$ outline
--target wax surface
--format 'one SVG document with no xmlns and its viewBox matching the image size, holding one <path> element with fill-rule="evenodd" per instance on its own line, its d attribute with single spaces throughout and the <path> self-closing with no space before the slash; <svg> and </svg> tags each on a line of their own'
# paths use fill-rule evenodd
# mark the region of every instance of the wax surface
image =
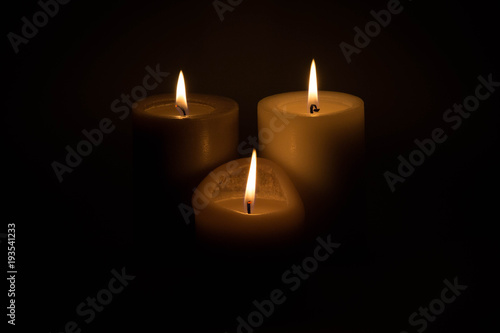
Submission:
<svg viewBox="0 0 500 333">
<path fill-rule="evenodd" d="M 277 94 L 259 101 L 258 110 L 259 144 L 265 146 L 260 155 L 272 160 L 285 169 L 297 188 L 306 206 L 306 211 L 313 214 L 328 210 L 345 193 L 347 180 L 354 176 L 350 173 L 358 167 L 363 154 L 364 146 L 364 105 L 362 100 L 355 96 L 343 93 L 319 91 L 319 112 L 310 113 L 307 103 L 307 91 Z"/>
<path fill-rule="evenodd" d="M 187 116 L 181 115 L 175 106 L 177 104 L 169 102 L 171 103 L 159 104 L 151 106 L 144 110 L 144 111 L 150 115 L 163 118 L 180 119 L 187 119 L 190 117 L 201 117 L 212 114 L 216 109 L 212 106 L 206 104 L 196 103 L 189 103 L 189 112 Z"/>
<path fill-rule="evenodd" d="M 350 103 L 334 100 L 322 100 L 321 104 L 317 105 L 320 111 L 311 113 L 307 104 L 307 100 L 298 95 L 296 100 L 288 102 L 289 101 L 283 101 L 275 107 L 285 113 L 292 114 L 297 116 L 310 117 L 325 117 L 333 114 L 342 112 L 352 107 L 352 103 Z M 301 97 L 300 99 L 297 98 Z"/>
<path fill-rule="evenodd" d="M 282 201 L 269 199 L 259 199 L 257 205 L 251 213 L 249 214 L 245 209 L 243 200 L 240 198 L 232 198 L 234 199 L 229 199 L 217 201 L 216 202 L 221 208 L 236 212 L 239 212 L 244 215 L 263 215 L 281 211 L 285 209 L 287 205 L 286 201 Z M 249 220 L 250 223 L 256 223 L 250 219 Z"/>
</svg>

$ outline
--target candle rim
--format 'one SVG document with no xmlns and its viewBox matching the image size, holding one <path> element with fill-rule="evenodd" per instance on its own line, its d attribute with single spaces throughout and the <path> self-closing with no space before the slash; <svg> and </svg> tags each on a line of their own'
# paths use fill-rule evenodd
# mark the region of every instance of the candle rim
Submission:
<svg viewBox="0 0 500 333">
<path fill-rule="evenodd" d="M 237 102 L 230 98 L 216 95 L 204 94 L 190 93 L 188 99 L 188 104 L 198 104 L 205 105 L 213 109 L 211 112 L 204 114 L 198 114 L 181 116 L 177 113 L 159 115 L 147 111 L 157 107 L 176 104 L 176 95 L 173 93 L 166 93 L 149 96 L 135 103 L 133 107 L 133 112 L 153 118 L 172 119 L 191 119 L 193 120 L 217 117 L 226 115 L 226 114 L 239 111 L 239 106 Z"/>
<path fill-rule="evenodd" d="M 364 107 L 364 103 L 362 99 L 354 95 L 342 92 L 320 90 L 318 93 L 319 103 L 324 106 L 324 103 L 332 100 L 340 104 L 345 105 L 345 108 L 334 112 L 327 112 L 323 106 L 323 110 L 311 115 L 307 106 L 307 101 L 308 91 L 297 91 L 281 93 L 265 97 L 258 102 L 258 109 L 263 108 L 267 108 L 276 109 L 281 112 L 285 113 L 289 113 L 297 116 L 311 118 L 319 118 L 323 116 L 330 116 L 336 114 L 340 114 L 355 109 Z M 304 101 L 304 113 L 287 112 L 283 107 L 283 105 L 300 102 Z M 293 99 L 284 103 L 279 103 L 275 100 L 283 99 L 281 98 Z M 345 102 L 346 97 L 349 102 L 349 104 Z"/>
</svg>

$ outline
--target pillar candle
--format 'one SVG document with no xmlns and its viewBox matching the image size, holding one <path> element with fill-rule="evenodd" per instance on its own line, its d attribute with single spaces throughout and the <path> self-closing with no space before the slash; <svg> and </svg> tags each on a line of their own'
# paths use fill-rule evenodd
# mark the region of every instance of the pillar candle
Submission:
<svg viewBox="0 0 500 333">
<path fill-rule="evenodd" d="M 238 105 L 234 100 L 224 97 L 200 94 L 186 94 L 182 72 L 180 73 L 177 88 L 177 94 L 163 94 L 147 97 L 136 104 L 133 109 L 134 131 L 134 177 L 140 178 L 152 185 L 143 189 L 153 188 L 169 197 L 169 202 L 163 202 L 176 207 L 182 202 L 189 204 L 194 187 L 214 168 L 237 157 L 238 131 Z"/>
<path fill-rule="evenodd" d="M 310 90 L 278 94 L 264 98 L 258 104 L 258 121 L 259 135 L 262 146 L 261 156 L 274 161 L 286 171 L 296 186 L 304 201 L 307 213 L 323 212 L 332 208 L 341 196 L 345 194 L 347 181 L 354 176 L 352 172 L 358 168 L 364 149 L 364 103 L 360 98 L 346 93 L 326 91 L 317 91 L 315 65 L 313 60 L 310 79 Z"/>
</svg>

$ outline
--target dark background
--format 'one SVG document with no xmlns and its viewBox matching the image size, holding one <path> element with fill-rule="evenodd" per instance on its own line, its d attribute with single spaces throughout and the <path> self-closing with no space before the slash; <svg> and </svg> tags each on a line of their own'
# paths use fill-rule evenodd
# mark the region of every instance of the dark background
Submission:
<svg viewBox="0 0 500 333">
<path fill-rule="evenodd" d="M 408 316 L 440 295 L 444 279 L 457 279 L 469 288 L 428 327 L 427 332 L 475 332 L 495 328 L 498 299 L 497 291 L 498 157 L 499 92 L 495 93 L 455 132 L 442 119 L 444 111 L 474 92 L 479 74 L 498 81 L 498 15 L 493 2 L 403 1 L 404 10 L 348 64 L 338 45 L 343 41 L 353 45 L 354 26 L 362 27 L 371 20 L 370 11 L 385 9 L 388 1 L 309 1 L 305 2 L 245 0 L 220 21 L 210 1 L 141 1 L 110 2 L 74 1 L 60 7 L 59 13 L 15 55 L 6 36 L 4 40 L 4 109 L 2 113 L 3 221 L 0 232 L 6 232 L 7 223 L 17 223 L 17 330 L 35 329 L 47 332 L 62 332 L 67 321 L 76 320 L 84 332 L 127 332 L 194 331 L 236 332 L 236 317 L 253 311 L 252 301 L 266 299 L 273 288 L 284 288 L 280 274 L 312 253 L 315 241 L 305 241 L 295 252 L 279 258 L 226 259 L 199 253 L 193 243 L 194 225 L 186 226 L 179 216 L 158 206 L 143 214 L 133 186 L 132 117 L 122 121 L 109 109 L 112 101 L 142 82 L 147 65 L 172 73 L 153 93 L 174 92 L 179 69 L 184 71 L 189 91 L 231 97 L 240 104 L 240 140 L 257 133 L 256 103 L 264 97 L 281 92 L 306 90 L 311 58 L 316 58 L 320 90 L 349 92 L 365 101 L 366 139 L 366 170 L 363 184 L 348 199 L 344 210 L 329 225 L 334 239 L 342 243 L 340 250 L 318 269 L 256 332 L 417 332 L 408 323 Z M 428 138 L 435 127 L 444 127 L 449 139 L 392 194 L 383 177 L 385 171 L 397 172 L 398 155 L 408 156 L 415 147 L 412 140 Z M 97 127 L 103 117 L 112 119 L 117 128 L 60 184 L 50 165 L 55 160 L 64 162 L 66 144 L 74 147 L 83 137 L 80 131 Z M 88 325 L 74 312 L 77 305 L 107 286 L 112 270 L 124 268 L 137 278 Z M 4 3 L 4 33 L 20 33 L 23 15 L 30 19 L 40 9 L 34 0 Z"/>
</svg>

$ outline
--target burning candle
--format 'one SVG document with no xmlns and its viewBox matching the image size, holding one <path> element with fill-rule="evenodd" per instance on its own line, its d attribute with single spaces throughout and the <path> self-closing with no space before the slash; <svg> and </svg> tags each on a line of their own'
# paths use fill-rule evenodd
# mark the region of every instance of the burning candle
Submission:
<svg viewBox="0 0 500 333">
<path fill-rule="evenodd" d="M 274 163 L 267 159 L 257 158 L 255 149 L 250 160 L 246 158 L 237 160 L 223 165 L 216 169 L 200 183 L 194 196 L 192 204 L 195 210 L 196 232 L 198 237 L 203 240 L 234 248 L 249 247 L 254 248 L 265 247 L 288 242 L 296 236 L 303 226 L 304 210 L 303 205 L 299 195 L 294 186 L 284 171 Z"/>
<path fill-rule="evenodd" d="M 134 164 L 135 171 L 143 180 L 167 192 L 170 197 L 175 196 L 175 201 L 171 203 L 176 206 L 182 202 L 190 202 L 193 188 L 207 175 L 209 171 L 237 156 L 238 132 L 238 104 L 233 100 L 228 98 L 201 94 L 186 94 L 186 86 L 182 70 L 179 75 L 176 94 L 166 94 L 150 96 L 138 102 L 133 109 L 134 129 Z"/>
<path fill-rule="evenodd" d="M 284 93 L 264 98 L 258 103 L 258 122 L 259 134 L 272 130 L 273 136 L 264 142 L 258 142 L 263 145 L 262 156 L 272 160 L 282 167 L 288 174 L 296 186 L 305 203 L 306 213 L 325 211 L 325 206 L 330 208 L 344 192 L 354 170 L 359 166 L 364 151 L 364 103 L 360 98 L 344 93 L 317 90 L 316 65 L 313 59 L 311 66 L 308 91 Z"/>
</svg>

